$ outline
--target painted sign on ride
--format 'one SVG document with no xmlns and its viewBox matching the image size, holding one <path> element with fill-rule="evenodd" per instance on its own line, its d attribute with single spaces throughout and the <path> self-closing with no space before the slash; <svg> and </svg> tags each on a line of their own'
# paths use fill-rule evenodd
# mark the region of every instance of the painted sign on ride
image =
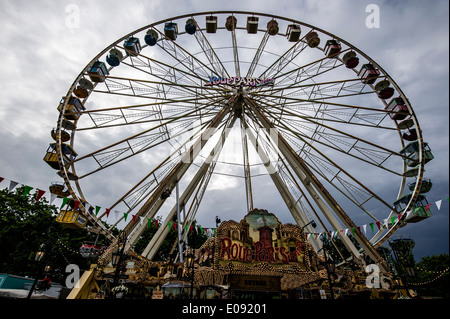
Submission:
<svg viewBox="0 0 450 319">
<path fill-rule="evenodd" d="M 235 87 L 254 87 L 269 86 L 273 86 L 275 82 L 273 78 L 267 79 L 252 78 L 244 77 L 233 77 L 229 78 L 217 77 L 210 77 L 210 80 L 204 85 L 206 86 L 227 85 Z"/>
</svg>

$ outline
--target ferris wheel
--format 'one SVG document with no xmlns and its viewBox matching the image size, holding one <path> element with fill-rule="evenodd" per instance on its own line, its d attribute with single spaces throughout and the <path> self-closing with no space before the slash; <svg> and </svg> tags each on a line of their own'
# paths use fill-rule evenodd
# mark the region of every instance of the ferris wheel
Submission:
<svg viewBox="0 0 450 319">
<path fill-rule="evenodd" d="M 332 33 L 296 20 L 262 13 L 217 11 L 182 15 L 153 23 L 127 34 L 104 49 L 86 65 L 61 101 L 56 128 L 52 132 L 53 139 L 44 160 L 57 171 L 63 182 L 54 184 L 71 197 L 71 206 L 59 213 L 57 221 L 72 227 L 95 229 L 112 240 L 111 247 L 100 257 L 107 261 L 117 240 L 103 221 L 114 210 L 146 219 L 154 218 L 170 196 L 176 194 L 176 204 L 170 207 L 163 226 L 178 216 L 178 222 L 186 227 L 193 220 L 212 176 L 223 174 L 237 176 L 245 188 L 247 211 L 254 209 L 255 177 L 262 172 L 271 179 L 297 224 L 312 232 L 314 222 L 323 232 L 356 228 L 355 219 L 371 222 L 402 216 L 378 227 L 373 234 L 357 231 L 354 236 L 365 254 L 378 263 L 382 260 L 376 249 L 400 227 L 427 218 L 431 213 L 423 208 L 424 193 L 431 187 L 431 182 L 423 178 L 425 163 L 433 158 L 429 147 L 423 140 L 418 120 L 409 101 L 392 78 L 365 53 Z M 147 225 L 128 218 L 123 231 L 128 237 L 127 250 L 131 249 Z M 152 259 L 168 232 L 168 227 L 161 226 L 144 251 L 142 256 Z M 232 158 L 220 157 L 231 132 L 239 132 L 239 155 Z M 92 191 L 105 194 L 111 202 L 106 212 L 96 212 L 89 198 Z M 361 258 L 361 252 L 347 236 L 339 237 L 354 257 Z M 310 241 L 318 251 L 322 245 L 319 239 L 310 236 Z M 104 184 L 114 182 L 114 187 Z"/>
</svg>

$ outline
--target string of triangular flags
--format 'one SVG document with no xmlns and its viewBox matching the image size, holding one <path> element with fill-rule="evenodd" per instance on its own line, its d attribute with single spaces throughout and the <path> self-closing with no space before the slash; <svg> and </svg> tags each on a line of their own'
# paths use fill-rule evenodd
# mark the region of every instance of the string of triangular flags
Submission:
<svg viewBox="0 0 450 319">
<path fill-rule="evenodd" d="M 197 225 L 188 227 L 188 225 L 185 225 L 185 230 L 186 232 L 190 231 L 191 233 L 196 232 L 197 234 L 214 235 L 216 234 L 216 228 L 204 228 Z M 27 196 L 31 191 L 35 188 L 12 180 L 9 180 L 8 192 L 12 192 L 18 185 L 24 185 L 24 190 L 23 197 Z M 101 206 L 93 205 L 83 202 L 85 209 L 89 210 L 91 206 L 95 211 L 95 215 L 97 216 L 101 210 L 109 218 L 111 211 L 108 207 L 103 211 Z M 148 222 L 147 224 L 150 228 L 153 224 L 156 228 L 160 227 L 159 219 L 153 219 L 147 218 Z M 122 213 L 118 210 L 113 211 L 117 221 L 119 218 L 119 216 L 123 216 L 126 223 L 129 213 Z M 37 192 L 36 203 L 46 194 L 46 191 L 37 188 Z M 70 198 L 62 197 L 62 202 L 59 209 L 61 210 L 69 204 Z M 132 214 L 132 218 L 133 222 L 139 221 L 142 224 L 145 218 L 141 216 L 139 218 L 134 214 Z M 168 226 L 171 231 L 172 229 L 177 230 L 178 224 L 169 222 L 167 226 Z M 58 196 L 54 194 L 50 193 L 50 198 L 49 202 L 51 206 L 55 200 Z M 75 200 L 73 209 L 77 210 L 81 202 Z M 6 179 L 0 176 L 0 184 Z"/>
<path fill-rule="evenodd" d="M 314 239 L 320 238 L 322 236 L 326 239 L 332 239 L 343 234 L 347 237 L 350 231 L 354 237 L 356 231 L 363 232 L 366 236 L 368 229 L 368 225 L 370 228 L 373 234 L 376 230 L 375 225 L 376 225 L 379 231 L 384 224 L 389 229 L 389 223 L 393 225 L 406 214 L 407 219 L 412 212 L 412 210 L 399 214 L 396 216 L 392 216 L 391 218 L 387 218 L 383 220 L 379 220 L 372 223 L 361 225 L 363 226 L 356 226 L 349 229 L 344 229 L 333 231 L 328 231 L 316 233 L 306 233 L 308 240 L 312 236 L 314 236 Z M 443 200 L 442 199 L 435 202 L 436 207 L 440 210 L 442 205 Z M 432 203 L 425 206 L 425 210 L 428 212 L 433 204 Z M 413 210 L 416 212 L 422 207 L 418 207 Z M 450 200 L 448 196 L 446 199 L 448 203 Z"/>
<path fill-rule="evenodd" d="M 409 211 L 393 217 L 360 226 L 357 226 L 350 229 L 344 229 L 333 231 L 314 233 L 306 233 L 308 240 L 312 235 L 316 239 L 321 236 L 332 238 L 344 234 L 344 236 L 348 236 L 349 231 L 354 235 L 357 229 L 360 233 L 363 229 L 365 235 L 367 232 L 367 227 L 369 226 L 372 232 L 375 232 L 375 224 L 379 230 L 383 224 L 388 227 L 388 223 L 394 224 L 403 214 L 407 214 L 407 216 L 413 212 Z M 185 231 L 195 232 L 208 235 L 212 234 L 215 235 L 217 229 L 213 228 L 204 228 L 200 226 L 189 226 L 185 225 Z M 92 206 L 95 210 L 96 217 L 103 207 L 91 205 L 87 203 L 82 203 L 88 211 Z M 19 184 L 17 181 L 10 180 L 8 191 L 12 192 Z M 32 191 L 35 188 L 24 184 L 20 184 L 24 186 L 24 197 Z M 43 197 L 46 191 L 39 189 L 37 189 L 36 203 Z M 149 228 L 153 223 L 157 229 L 160 222 L 156 219 L 152 219 L 148 218 L 148 224 Z M 60 210 L 69 203 L 70 199 L 71 198 L 63 197 L 61 207 L 60 205 Z M 177 230 L 177 223 L 169 223 L 168 224 L 169 229 Z M 434 202 L 439 211 L 442 205 L 443 199 Z M 50 206 L 58 196 L 54 194 L 50 194 Z M 108 219 L 111 212 L 107 207 L 103 213 L 107 215 Z M 117 220 L 121 214 L 120 211 L 113 211 Z M 82 202 L 75 201 L 74 206 L 75 211 Z M 428 212 L 433 203 L 432 203 L 425 206 L 426 211 Z M 122 213 L 125 221 L 127 220 L 129 213 Z M 138 216 L 132 215 L 133 222 L 137 221 Z M 142 224 L 144 219 L 145 218 L 141 216 L 138 221 Z M 0 184 L 6 179 L 0 176 Z M 449 196 L 445 199 L 449 202 Z M 415 209 L 416 212 L 421 207 Z"/>
</svg>

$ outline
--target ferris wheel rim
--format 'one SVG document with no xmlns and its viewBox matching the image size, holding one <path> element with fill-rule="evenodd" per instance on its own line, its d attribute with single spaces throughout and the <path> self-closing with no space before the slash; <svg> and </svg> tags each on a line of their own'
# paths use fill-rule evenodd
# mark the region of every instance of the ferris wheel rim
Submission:
<svg viewBox="0 0 450 319">
<path fill-rule="evenodd" d="M 68 98 L 72 95 L 76 85 L 83 77 L 88 68 L 96 61 L 114 47 L 127 38 L 145 30 L 162 24 L 171 21 L 185 18 L 218 14 L 237 14 L 262 16 L 300 24 L 302 26 L 307 27 L 327 35 L 340 41 L 375 65 L 389 80 L 401 97 L 404 97 L 412 119 L 417 129 L 418 139 L 420 141 L 419 160 L 420 164 L 418 168 L 418 181 L 415 187 L 414 193 L 408 206 L 409 208 L 419 193 L 420 185 L 424 170 L 423 157 L 423 139 L 421 130 L 415 113 L 408 100 L 401 89 L 389 74 L 377 63 L 362 51 L 357 48 L 343 39 L 327 31 L 297 20 L 269 14 L 244 11 L 210 11 L 205 12 L 192 13 L 169 18 L 145 26 L 135 30 L 120 38 L 103 50 L 87 64 L 80 74 L 79 74 L 66 95 L 63 107 L 58 120 L 57 131 L 60 132 L 62 128 L 62 122 L 65 110 L 68 102 Z M 67 165 L 63 165 L 62 158 L 61 141 L 60 138 L 58 142 L 59 150 L 58 157 L 64 172 L 64 179 L 72 196 L 76 198 L 86 199 L 77 180 L 75 183 L 80 196 L 77 196 L 70 185 L 71 181 L 68 176 L 67 171 Z M 389 238 L 388 234 L 395 231 L 400 225 L 402 221 L 398 220 L 396 224 L 385 234 L 378 240 L 371 244 L 375 246 L 380 245 Z M 399 198 L 405 186 L 405 178 L 403 178 L 400 187 L 399 193 L 396 198 Z M 76 170 L 75 165 L 71 164 L 71 168 L 75 174 Z M 401 145 L 404 146 L 404 142 L 400 136 Z M 403 173 L 408 169 L 404 164 Z M 75 139 L 71 138 L 71 143 L 72 147 Z M 400 130 L 397 126 L 397 130 L 400 135 Z"/>
</svg>

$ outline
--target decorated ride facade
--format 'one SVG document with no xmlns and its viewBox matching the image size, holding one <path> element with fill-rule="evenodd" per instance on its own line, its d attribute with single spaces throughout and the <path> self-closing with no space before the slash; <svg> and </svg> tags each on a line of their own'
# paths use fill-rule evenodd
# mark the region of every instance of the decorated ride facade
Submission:
<svg viewBox="0 0 450 319">
<path fill-rule="evenodd" d="M 231 220 L 223 222 L 216 230 L 217 235 L 207 240 L 204 245 L 194 252 L 195 264 L 194 281 L 200 285 L 224 285 L 228 287 L 231 298 L 257 298 L 261 297 L 280 298 L 283 292 L 326 279 L 326 272 L 317 268 L 320 258 L 306 240 L 306 236 L 301 227 L 293 224 L 282 224 L 275 215 L 265 210 L 255 209 L 248 214 L 239 222 Z"/>
</svg>

